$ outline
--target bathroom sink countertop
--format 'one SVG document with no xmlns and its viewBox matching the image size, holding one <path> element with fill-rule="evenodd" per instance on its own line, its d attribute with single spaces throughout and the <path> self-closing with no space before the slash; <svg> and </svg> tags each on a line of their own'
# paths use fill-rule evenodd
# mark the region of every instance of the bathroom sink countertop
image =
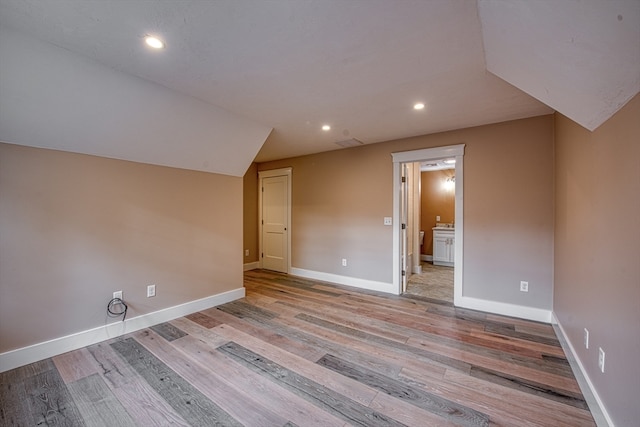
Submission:
<svg viewBox="0 0 640 427">
<path fill-rule="evenodd" d="M 455 230 L 454 224 L 446 223 L 437 223 L 435 227 L 431 228 L 434 230 Z"/>
</svg>

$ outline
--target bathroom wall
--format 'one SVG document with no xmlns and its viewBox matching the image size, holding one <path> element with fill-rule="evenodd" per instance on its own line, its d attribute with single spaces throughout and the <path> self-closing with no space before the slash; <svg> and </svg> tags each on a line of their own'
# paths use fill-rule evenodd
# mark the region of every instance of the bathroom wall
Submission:
<svg viewBox="0 0 640 427">
<path fill-rule="evenodd" d="M 426 255 L 433 255 L 433 233 L 432 228 L 437 222 L 448 223 L 454 222 L 455 206 L 455 192 L 454 187 L 447 188 L 445 185 L 447 179 L 452 177 L 456 174 L 454 168 L 449 170 L 429 171 L 421 172 L 421 208 L 420 229 L 425 231 L 424 244 L 421 249 L 421 254 Z M 438 214 L 440 217 L 440 221 L 435 221 Z"/>
</svg>

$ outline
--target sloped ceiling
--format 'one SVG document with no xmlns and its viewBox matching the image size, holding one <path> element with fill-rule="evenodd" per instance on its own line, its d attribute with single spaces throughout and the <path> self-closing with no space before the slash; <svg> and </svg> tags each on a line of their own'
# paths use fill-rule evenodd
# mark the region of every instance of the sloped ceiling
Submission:
<svg viewBox="0 0 640 427">
<path fill-rule="evenodd" d="M 210 104 L 159 85 L 110 68 L 39 40 L 24 37 L 14 32 L 0 29 L 0 141 L 160 165 L 238 176 L 242 177 L 272 129 Z"/>
<path fill-rule="evenodd" d="M 529 13 L 523 5 L 511 9 L 510 2 L 487 3 L 464 0 L 429 1 L 329 0 L 310 2 L 277 0 L 205 1 L 0 0 L 0 141 L 44 147 L 241 176 L 252 160 L 263 161 L 338 149 L 337 142 L 353 138 L 369 143 L 551 113 L 553 107 L 570 117 L 586 103 L 562 102 L 540 96 L 530 81 L 547 80 L 548 69 L 527 66 L 506 70 L 502 63 L 522 61 L 510 47 L 494 42 L 494 31 L 501 32 L 502 20 Z M 152 52 L 142 45 L 144 34 L 158 35 L 168 43 L 166 49 Z M 603 99 L 630 99 L 633 86 L 613 84 L 603 90 L 623 90 L 625 96 L 601 92 Z M 525 22 L 535 26 L 554 18 L 554 10 L 544 10 Z M 567 1 L 562 16 L 593 3 Z M 580 22 L 581 31 L 599 33 L 600 22 Z M 608 46 L 606 59 L 627 55 L 629 50 Z M 593 102 L 591 115 L 605 118 L 601 104 Z M 544 56 L 546 40 L 534 41 L 535 51 Z M 558 80 L 558 87 L 573 76 L 566 72 Z M 412 109 L 416 101 L 427 105 L 421 112 Z M 623 10 L 623 22 L 634 19 L 631 12 Z M 563 101 L 571 92 L 557 91 Z M 331 131 L 321 131 L 322 124 L 331 124 Z M 634 31 L 625 33 L 626 41 L 635 37 Z M 575 50 L 575 44 L 566 44 L 566 51 Z M 581 68 L 571 61 L 568 69 Z M 561 18 L 553 26 L 565 26 Z"/>
<path fill-rule="evenodd" d="M 610 117 L 640 91 L 640 0 L 618 0 L 614 1 L 588 0 L 541 1 L 521 0 L 479 0 L 478 5 L 488 70 L 590 130 L 594 130 Z"/>
</svg>

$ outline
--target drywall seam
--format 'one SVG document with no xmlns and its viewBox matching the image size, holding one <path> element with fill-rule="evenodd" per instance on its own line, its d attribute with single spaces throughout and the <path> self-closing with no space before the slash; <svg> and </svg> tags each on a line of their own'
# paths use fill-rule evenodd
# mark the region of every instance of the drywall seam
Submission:
<svg viewBox="0 0 640 427">
<path fill-rule="evenodd" d="M 245 297 L 245 288 L 243 287 L 225 292 L 135 317 L 122 322 L 117 322 L 29 346 L 0 354 L 0 373 L 28 364 L 120 336 L 183 316 Z"/>
</svg>

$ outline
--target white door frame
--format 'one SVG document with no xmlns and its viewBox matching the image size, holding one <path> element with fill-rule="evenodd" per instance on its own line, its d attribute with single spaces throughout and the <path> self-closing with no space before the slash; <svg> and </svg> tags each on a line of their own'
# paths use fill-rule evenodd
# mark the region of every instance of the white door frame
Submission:
<svg viewBox="0 0 640 427">
<path fill-rule="evenodd" d="M 402 292 L 402 288 L 401 229 L 401 186 L 402 164 L 455 157 L 456 161 L 455 168 L 455 248 L 454 281 L 454 305 L 460 305 L 463 293 L 463 230 L 464 226 L 463 217 L 463 190 L 464 186 L 463 163 L 465 143 L 456 145 L 392 153 L 393 171 L 393 288 L 398 295 Z"/>
<path fill-rule="evenodd" d="M 258 203 L 259 211 L 258 225 L 259 233 L 259 268 L 263 268 L 263 229 L 262 225 L 263 221 L 263 211 L 262 207 L 263 197 L 263 179 L 278 176 L 287 176 L 287 230 L 287 273 L 290 273 L 291 269 L 291 234 L 292 229 L 291 218 L 291 200 L 292 196 L 291 192 L 292 184 L 292 167 L 285 168 L 263 171 L 258 171 L 259 181 L 259 199 Z"/>
</svg>

